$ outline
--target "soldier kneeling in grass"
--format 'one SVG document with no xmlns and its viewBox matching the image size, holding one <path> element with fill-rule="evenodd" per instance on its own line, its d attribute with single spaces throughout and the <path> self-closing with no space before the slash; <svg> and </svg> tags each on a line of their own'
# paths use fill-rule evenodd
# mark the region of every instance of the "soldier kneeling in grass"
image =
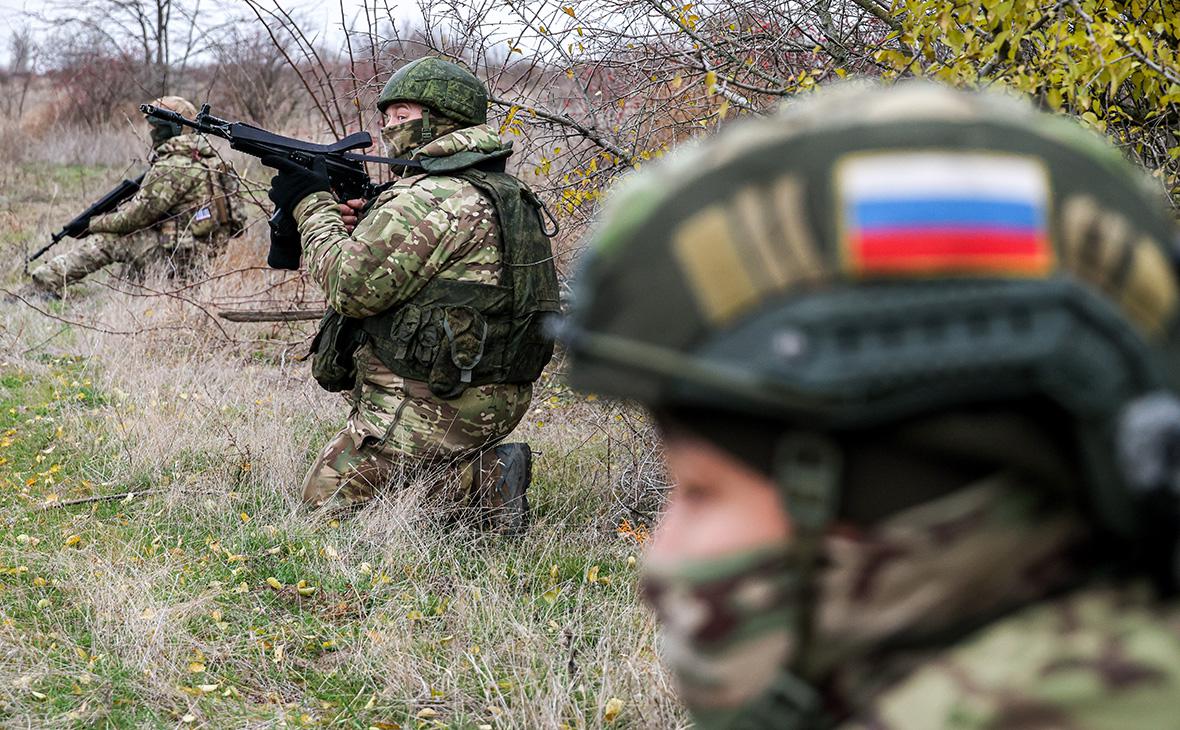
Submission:
<svg viewBox="0 0 1180 730">
<path fill-rule="evenodd" d="M 468 509 L 488 527 L 514 533 L 526 527 L 532 456 L 527 443 L 502 443 L 524 416 L 531 402 L 532 386 L 551 357 L 553 345 L 543 333 L 544 319 L 558 309 L 558 290 L 551 245 L 541 223 L 541 205 L 530 189 L 504 169 L 511 150 L 486 123 L 487 89 L 479 79 L 454 63 L 427 57 L 403 66 L 387 83 L 377 105 L 386 122 L 381 134 L 390 157 L 410 156 L 405 173 L 370 203 L 358 223 L 357 209 L 366 201 L 337 202 L 325 174 L 273 157 L 263 162 L 281 171 L 272 179 L 271 200 L 294 215 L 310 275 L 323 287 L 330 308 L 317 338 L 313 373 L 326 390 L 349 391 L 352 410 L 345 427 L 327 443 L 303 480 L 302 497 L 309 505 L 326 508 L 355 506 L 370 500 L 380 489 L 416 479 L 427 480 L 445 503 Z"/>
</svg>

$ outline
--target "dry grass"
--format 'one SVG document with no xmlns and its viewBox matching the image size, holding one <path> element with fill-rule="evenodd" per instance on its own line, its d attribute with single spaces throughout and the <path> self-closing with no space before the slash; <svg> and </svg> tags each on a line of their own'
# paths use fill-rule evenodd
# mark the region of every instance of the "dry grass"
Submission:
<svg viewBox="0 0 1180 730">
<path fill-rule="evenodd" d="M 139 289 L 104 274 L 77 288 L 63 303 L 0 305 L 0 727 L 157 726 L 526 727 L 599 727 L 610 698 L 624 700 L 615 727 L 675 727 L 685 721 L 654 655 L 652 619 L 636 600 L 635 537 L 618 532 L 619 523 L 654 510 L 663 473 L 646 427 L 631 412 L 578 398 L 547 377 L 517 435 L 539 451 L 533 490 L 534 527 L 515 540 L 440 525 L 411 484 L 347 519 L 335 521 L 309 514 L 298 504 L 296 488 L 315 451 L 344 420 L 346 404 L 317 388 L 299 362 L 311 325 L 230 324 L 213 317 L 215 307 L 275 299 L 314 299 L 315 290 L 296 276 L 254 269 L 264 248 L 256 225 L 204 283 L 185 289 L 160 278 Z M 12 163 L 6 159 L 0 173 L 9 207 L 37 213 L 0 215 L 0 248 L 11 260 L 120 174 L 119 168 Z M 128 499 L 41 509 L 65 500 L 145 490 Z M 19 282 L 19 262 L 3 275 L 6 288 Z"/>
</svg>

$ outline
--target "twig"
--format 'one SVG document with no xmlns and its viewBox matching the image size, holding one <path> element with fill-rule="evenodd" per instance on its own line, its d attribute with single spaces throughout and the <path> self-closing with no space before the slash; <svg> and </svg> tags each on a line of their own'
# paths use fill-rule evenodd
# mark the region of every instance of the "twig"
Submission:
<svg viewBox="0 0 1180 730">
<path fill-rule="evenodd" d="M 123 499 L 129 499 L 140 496 L 162 493 L 169 490 L 157 489 L 150 489 L 148 490 L 137 490 L 114 494 L 97 495 L 47 504 L 37 508 L 36 512 L 42 512 L 67 507 L 98 502 L 113 501 Z"/>
<path fill-rule="evenodd" d="M 224 310 L 219 312 L 219 316 L 226 320 L 234 322 L 282 322 L 318 320 L 325 314 L 321 308 L 312 310 L 304 309 L 301 310 Z"/>
<path fill-rule="evenodd" d="M 517 107 L 545 120 L 574 130 L 581 136 L 626 162 L 629 166 L 634 167 L 637 160 L 623 149 L 609 140 L 596 128 L 588 127 L 565 115 L 552 113 L 543 109 L 523 104 L 516 103 L 490 95 L 489 102 L 494 105 L 505 107 Z"/>
</svg>

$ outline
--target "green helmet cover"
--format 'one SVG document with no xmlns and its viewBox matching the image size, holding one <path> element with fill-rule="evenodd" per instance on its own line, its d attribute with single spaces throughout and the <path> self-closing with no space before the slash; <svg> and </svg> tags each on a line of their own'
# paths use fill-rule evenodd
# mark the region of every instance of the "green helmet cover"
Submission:
<svg viewBox="0 0 1180 730">
<path fill-rule="evenodd" d="M 420 104 L 468 126 L 486 123 L 487 117 L 488 92 L 485 84 L 469 71 L 452 62 L 434 57 L 425 57 L 408 63 L 395 72 L 386 84 L 377 102 L 378 109 L 383 113 L 389 105 L 398 102 L 410 102 Z"/>
<path fill-rule="evenodd" d="M 1129 404 L 1152 393 L 1176 394 L 1180 372 L 1175 225 L 1156 187 L 1104 140 L 1067 119 L 1038 112 L 1014 98 L 914 82 L 891 87 L 847 85 L 794 101 L 779 116 L 740 124 L 621 183 L 585 253 L 563 338 L 570 356 L 568 379 L 575 388 L 661 407 L 686 405 L 775 418 L 790 424 L 833 432 L 887 424 L 907 417 L 982 404 L 1048 398 L 1077 423 L 1079 445 L 1092 481 L 1088 503 L 1109 531 L 1132 538 L 1137 520 L 1116 456 L 1120 419 Z"/>
</svg>

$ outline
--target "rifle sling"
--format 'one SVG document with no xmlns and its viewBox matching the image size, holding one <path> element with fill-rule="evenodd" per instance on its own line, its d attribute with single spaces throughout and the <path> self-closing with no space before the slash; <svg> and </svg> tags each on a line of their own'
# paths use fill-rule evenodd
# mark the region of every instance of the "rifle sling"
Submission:
<svg viewBox="0 0 1180 730">
<path fill-rule="evenodd" d="M 425 169 L 420 161 L 408 159 L 393 158 L 349 152 L 345 154 L 346 159 L 357 161 L 380 163 L 392 166 L 401 166 L 418 169 Z"/>
</svg>

